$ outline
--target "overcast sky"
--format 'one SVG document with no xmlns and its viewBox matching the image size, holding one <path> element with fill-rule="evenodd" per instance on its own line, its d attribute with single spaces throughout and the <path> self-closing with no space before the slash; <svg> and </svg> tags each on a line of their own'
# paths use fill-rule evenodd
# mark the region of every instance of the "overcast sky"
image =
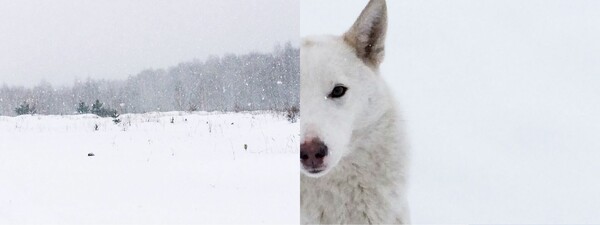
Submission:
<svg viewBox="0 0 600 225">
<path fill-rule="evenodd" d="M 220 55 L 227 53 L 246 53 L 252 51 L 270 52 L 277 43 L 283 43 L 288 41 L 297 42 L 299 38 L 299 0 L 186 0 L 164 1 L 153 0 L 105 1 L 69 0 L 47 1 L 0 1 L 0 84 L 33 86 L 44 79 L 55 85 L 71 85 L 76 78 L 84 79 L 88 77 L 112 79 L 122 79 L 148 68 L 166 68 L 195 58 L 202 59 L 211 54 Z"/>
</svg>

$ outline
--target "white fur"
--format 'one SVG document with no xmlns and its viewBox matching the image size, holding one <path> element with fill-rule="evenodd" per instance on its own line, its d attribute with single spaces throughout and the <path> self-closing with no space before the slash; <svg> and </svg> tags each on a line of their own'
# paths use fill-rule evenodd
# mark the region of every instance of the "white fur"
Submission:
<svg viewBox="0 0 600 225">
<path fill-rule="evenodd" d="M 408 210 L 405 198 L 406 160 L 406 150 L 400 118 L 396 115 L 395 103 L 378 71 L 377 66 L 370 65 L 356 55 L 355 46 L 348 45 L 343 36 L 318 36 L 304 38 L 301 48 L 301 142 L 314 138 L 319 138 L 328 146 L 329 154 L 324 160 L 325 170 L 317 174 L 309 173 L 302 168 L 301 185 L 301 220 L 302 224 L 315 223 L 357 223 L 361 224 L 382 223 L 409 223 Z M 340 83 L 349 89 L 342 98 L 332 99 L 327 97 L 333 88 Z M 367 14 L 365 19 L 374 17 Z M 378 11 L 371 9 L 374 14 Z"/>
</svg>

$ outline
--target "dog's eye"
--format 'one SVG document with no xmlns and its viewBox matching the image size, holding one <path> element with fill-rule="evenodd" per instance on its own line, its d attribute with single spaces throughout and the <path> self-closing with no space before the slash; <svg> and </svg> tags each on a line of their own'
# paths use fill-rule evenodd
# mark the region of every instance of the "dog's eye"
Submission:
<svg viewBox="0 0 600 225">
<path fill-rule="evenodd" d="M 339 98 L 343 96 L 347 90 L 347 88 L 343 86 L 335 86 L 332 91 L 329 95 L 329 97 L 334 98 Z"/>
</svg>

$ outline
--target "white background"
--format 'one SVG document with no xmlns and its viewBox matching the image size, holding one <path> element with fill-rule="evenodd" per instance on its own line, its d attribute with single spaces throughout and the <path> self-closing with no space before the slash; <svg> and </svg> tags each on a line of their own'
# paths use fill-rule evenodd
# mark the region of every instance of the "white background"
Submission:
<svg viewBox="0 0 600 225">
<path fill-rule="evenodd" d="M 600 223 L 600 1 L 388 1 L 389 22 L 385 61 L 382 65 L 382 75 L 388 82 L 398 99 L 408 126 L 412 157 L 409 199 L 413 223 Z M 302 36 L 317 34 L 342 34 L 353 22 L 368 1 L 323 0 L 303 0 L 301 4 L 301 17 L 300 28 Z"/>
</svg>

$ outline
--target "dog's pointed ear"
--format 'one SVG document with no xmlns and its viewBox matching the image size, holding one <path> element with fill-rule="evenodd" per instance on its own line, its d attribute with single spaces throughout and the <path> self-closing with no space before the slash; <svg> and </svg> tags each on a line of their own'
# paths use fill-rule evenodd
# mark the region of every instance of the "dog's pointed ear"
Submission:
<svg viewBox="0 0 600 225">
<path fill-rule="evenodd" d="M 384 45 L 387 26 L 387 9 L 385 0 L 370 0 L 370 1 L 351 28 L 343 36 L 345 42 L 354 48 L 358 57 L 364 61 L 368 65 L 374 68 L 378 68 L 379 64 L 383 61 L 384 55 Z"/>
</svg>

